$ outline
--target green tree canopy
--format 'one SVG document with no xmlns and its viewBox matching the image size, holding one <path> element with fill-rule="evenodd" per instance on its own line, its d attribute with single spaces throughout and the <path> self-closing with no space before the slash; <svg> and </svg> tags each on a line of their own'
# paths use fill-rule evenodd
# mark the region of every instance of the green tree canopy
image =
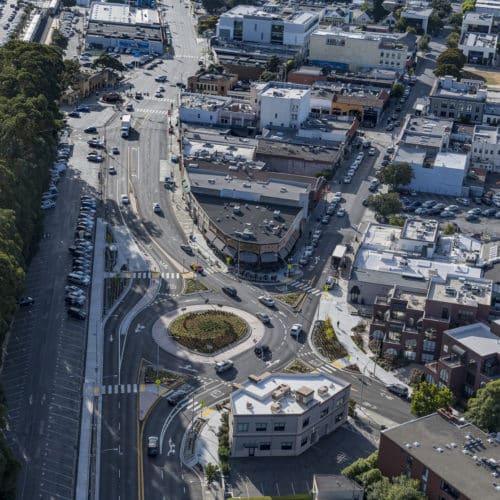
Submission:
<svg viewBox="0 0 500 500">
<path fill-rule="evenodd" d="M 261 80 L 268 82 L 276 80 L 277 76 L 277 74 L 266 70 L 262 72 L 262 73 L 260 76 Z"/>
<path fill-rule="evenodd" d="M 389 12 L 383 6 L 383 0 L 373 0 L 373 6 L 372 13 L 375 21 L 377 22 L 384 18 Z"/>
<path fill-rule="evenodd" d="M 500 432 L 500 379 L 491 381 L 482 388 L 478 390 L 476 396 L 469 399 L 465 416 L 471 422 L 486 432 Z"/>
<path fill-rule="evenodd" d="M 460 35 L 456 32 L 451 32 L 448 36 L 446 40 L 446 44 L 448 48 L 457 48 L 460 39 Z"/>
<path fill-rule="evenodd" d="M 411 413 L 419 417 L 427 415 L 436 411 L 440 408 L 448 407 L 453 401 L 454 397 L 450 390 L 446 386 L 439 389 L 436 384 L 432 384 L 424 381 L 419 384 L 412 394 L 411 405 Z"/>
<path fill-rule="evenodd" d="M 456 31 L 460 31 L 462 24 L 463 20 L 463 16 L 461 13 L 457 12 L 452 14 L 449 19 L 449 23 L 453 28 Z"/>
<path fill-rule="evenodd" d="M 276 73 L 281 65 L 281 61 L 279 57 L 275 56 L 271 56 L 266 62 L 265 69 L 270 72 Z"/>
<path fill-rule="evenodd" d="M 444 17 L 451 13 L 452 9 L 451 1 L 449 0 L 433 0 L 431 4 L 431 6 L 434 10 L 438 12 L 441 17 Z"/>
<path fill-rule="evenodd" d="M 390 190 L 397 190 L 401 186 L 409 185 L 414 177 L 413 169 L 408 163 L 402 162 L 393 163 L 386 166 L 379 170 L 376 176 L 379 181 L 380 182 L 389 186 Z"/>
<path fill-rule="evenodd" d="M 403 475 L 393 479 L 392 484 L 386 476 L 369 487 L 367 495 L 367 500 L 378 500 L 382 499 L 387 500 L 425 500 L 426 498 L 425 494 L 420 491 L 418 480 L 408 478 Z"/>
<path fill-rule="evenodd" d="M 457 48 L 449 48 L 442 52 L 439 56 L 436 63 L 436 67 L 434 72 L 436 76 L 443 76 L 448 74 L 453 76 L 460 77 L 462 69 L 466 61 L 466 59 L 462 51 Z"/>
<path fill-rule="evenodd" d="M 404 86 L 403 84 L 399 82 L 395 82 L 392 86 L 391 91 L 391 96 L 398 98 L 402 97 L 404 93 Z"/>
<path fill-rule="evenodd" d="M 462 13 L 465 13 L 469 11 L 474 10 L 476 2 L 476 0 L 466 0 L 462 3 L 461 7 Z"/>
<path fill-rule="evenodd" d="M 68 44 L 68 39 L 64 36 L 60 30 L 56 29 L 54 29 L 52 33 L 52 44 L 55 45 L 64 50 L 67 48 Z"/>
<path fill-rule="evenodd" d="M 117 59 L 113 57 L 108 54 L 103 54 L 96 58 L 92 65 L 95 68 L 99 67 L 112 69 L 118 71 L 124 71 L 124 67 L 122 63 Z"/>
<path fill-rule="evenodd" d="M 444 24 L 442 18 L 438 12 L 434 11 L 433 11 L 429 18 L 428 23 L 428 31 L 432 33 L 433 34 L 437 34 L 444 26 Z"/>
<path fill-rule="evenodd" d="M 401 212 L 402 208 L 402 204 L 398 192 L 391 192 L 375 195 L 370 195 L 367 200 L 369 209 L 370 208 L 375 212 L 384 217 L 388 217 L 390 215 Z"/>
</svg>

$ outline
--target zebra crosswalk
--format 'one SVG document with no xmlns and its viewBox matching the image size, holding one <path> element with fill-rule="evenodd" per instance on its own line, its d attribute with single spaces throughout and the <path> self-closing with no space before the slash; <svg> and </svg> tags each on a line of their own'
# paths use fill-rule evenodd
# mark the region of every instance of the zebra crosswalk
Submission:
<svg viewBox="0 0 500 500">
<path fill-rule="evenodd" d="M 129 279 L 157 279 L 161 278 L 165 280 L 176 279 L 181 279 L 181 273 L 177 272 L 169 272 L 147 271 L 123 271 L 125 272 L 113 273 L 108 277 L 115 277 Z"/>
<path fill-rule="evenodd" d="M 295 288 L 302 291 L 306 293 L 309 293 L 316 296 L 321 294 L 322 290 L 316 288 L 311 286 L 307 283 L 300 280 L 295 280 L 288 283 L 287 282 L 287 286 Z"/>
<path fill-rule="evenodd" d="M 97 395 L 128 394 L 135 394 L 139 392 L 144 392 L 146 388 L 145 384 L 115 384 L 113 385 L 105 385 L 98 387 L 98 386 L 94 388 L 94 393 Z"/>
<path fill-rule="evenodd" d="M 135 111 L 140 113 L 149 114 L 154 114 L 164 116 L 168 116 L 168 110 L 164 109 L 158 109 L 140 108 L 135 108 Z"/>
</svg>

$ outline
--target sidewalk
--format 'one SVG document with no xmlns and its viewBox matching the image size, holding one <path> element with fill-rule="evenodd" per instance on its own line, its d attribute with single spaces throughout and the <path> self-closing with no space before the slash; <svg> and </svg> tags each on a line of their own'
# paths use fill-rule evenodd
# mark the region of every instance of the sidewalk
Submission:
<svg viewBox="0 0 500 500">
<path fill-rule="evenodd" d="M 331 318 L 333 326 L 337 335 L 338 339 L 348 352 L 348 359 L 345 358 L 339 362 L 345 366 L 348 364 L 356 364 L 361 372 L 375 377 L 385 384 L 402 384 L 401 380 L 375 363 L 370 357 L 373 354 L 361 351 L 351 338 L 351 329 L 357 325 L 362 319 L 361 316 L 353 315 L 354 309 L 347 303 L 347 282 L 340 279 L 339 286 L 330 292 L 322 294 L 320 300 L 318 307 L 316 319 L 321 320 L 325 320 L 328 315 Z M 312 343 L 309 335 L 308 341 L 311 348 L 320 359 L 321 357 Z"/>
<path fill-rule="evenodd" d="M 210 304 L 196 305 L 174 310 L 170 315 L 163 315 L 155 322 L 152 328 L 152 335 L 154 340 L 159 346 L 163 350 L 174 356 L 191 362 L 211 364 L 224 359 L 229 359 L 252 348 L 260 342 L 264 336 L 265 330 L 263 323 L 254 316 L 244 311 L 231 307 L 225 306 L 221 307 Z M 182 314 L 205 310 L 211 310 L 231 312 L 246 321 L 250 329 L 250 333 L 248 337 L 237 344 L 225 350 L 219 351 L 213 355 L 208 355 L 198 354 L 185 348 L 175 341 L 170 335 L 168 331 L 168 327 L 172 321 Z"/>
<path fill-rule="evenodd" d="M 131 235 L 128 228 L 125 226 L 113 226 L 111 230 L 114 240 L 113 245 L 117 246 L 117 261 L 112 271 L 120 271 L 123 265 L 126 265 L 128 271 L 143 271 L 151 269 L 151 263 L 148 257 L 139 247 Z"/>
</svg>

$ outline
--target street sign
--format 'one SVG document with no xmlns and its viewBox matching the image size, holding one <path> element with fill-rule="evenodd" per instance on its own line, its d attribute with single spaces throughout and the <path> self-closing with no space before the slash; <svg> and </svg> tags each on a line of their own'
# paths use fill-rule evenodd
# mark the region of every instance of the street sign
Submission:
<svg viewBox="0 0 500 500">
<path fill-rule="evenodd" d="M 287 266 L 288 270 L 291 270 L 293 268 L 293 264 L 289 263 Z"/>
<path fill-rule="evenodd" d="M 161 384 L 161 380 L 160 379 L 157 379 L 156 378 L 155 383 L 158 388 Z"/>
</svg>

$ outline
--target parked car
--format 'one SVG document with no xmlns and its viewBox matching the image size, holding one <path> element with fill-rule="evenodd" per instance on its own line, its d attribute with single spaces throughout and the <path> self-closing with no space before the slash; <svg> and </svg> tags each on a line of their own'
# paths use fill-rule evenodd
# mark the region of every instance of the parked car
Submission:
<svg viewBox="0 0 500 500">
<path fill-rule="evenodd" d="M 224 286 L 226 287 L 222 287 L 222 291 L 227 295 L 231 297 L 236 298 L 238 295 L 237 289 L 235 287 L 229 286 Z"/>
<path fill-rule="evenodd" d="M 95 126 L 91 126 L 84 129 L 85 134 L 86 133 L 90 133 L 93 134 L 97 133 L 97 128 Z"/>
<path fill-rule="evenodd" d="M 401 384 L 390 384 L 386 386 L 387 390 L 392 393 L 404 398 L 408 397 L 408 388 L 405 386 Z"/>
<path fill-rule="evenodd" d="M 186 391 L 182 390 L 176 390 L 171 394 L 167 397 L 167 401 L 170 405 L 174 406 L 176 405 L 186 397 L 187 393 Z"/>
<path fill-rule="evenodd" d="M 87 313 L 81 309 L 77 307 L 72 307 L 68 308 L 67 313 L 70 317 L 81 320 L 85 320 L 87 316 Z"/>
<path fill-rule="evenodd" d="M 157 456 L 159 452 L 159 438 L 156 436 L 149 436 L 148 439 L 148 444 L 147 448 L 148 456 Z"/>
<path fill-rule="evenodd" d="M 29 307 L 33 305 L 35 301 L 32 297 L 28 296 L 24 296 L 26 297 L 21 297 L 18 302 L 18 305 L 22 307 Z"/>
<path fill-rule="evenodd" d="M 194 251 L 192 247 L 190 245 L 186 244 L 181 244 L 180 247 L 184 252 L 191 256 L 194 255 Z"/>
</svg>

